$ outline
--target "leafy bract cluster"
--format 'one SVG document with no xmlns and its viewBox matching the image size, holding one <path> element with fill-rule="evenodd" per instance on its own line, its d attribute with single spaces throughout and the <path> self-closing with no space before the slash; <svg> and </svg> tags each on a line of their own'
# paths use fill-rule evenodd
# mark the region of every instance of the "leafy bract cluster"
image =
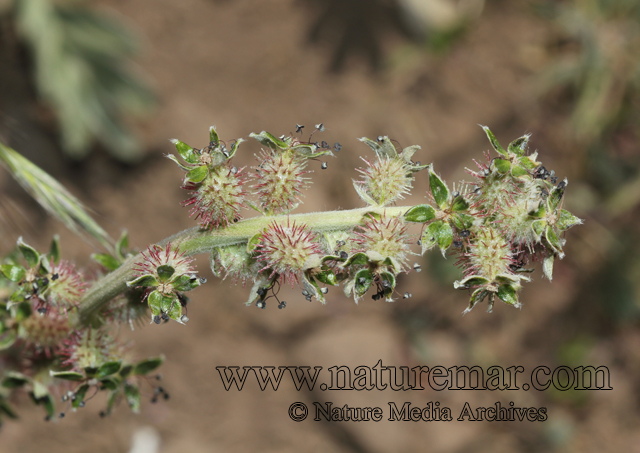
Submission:
<svg viewBox="0 0 640 453">
<path fill-rule="evenodd" d="M 27 391 L 35 403 L 44 406 L 47 420 L 57 415 L 62 418 L 66 409 L 76 410 L 85 406 L 85 402 L 99 391 L 106 391 L 109 395 L 106 409 L 102 413 L 109 414 L 117 401 L 124 399 L 134 412 L 139 411 L 141 394 L 139 388 L 142 377 L 160 365 L 163 359 L 157 358 L 135 362 L 125 346 L 116 339 L 106 310 L 89 327 L 77 324 L 79 303 L 86 290 L 86 282 L 70 262 L 62 260 L 58 241 L 55 237 L 48 253 L 43 254 L 19 239 L 16 253 L 5 259 L 0 269 L 0 349 L 3 353 L 3 374 L 0 378 L 0 412 L 12 418 L 17 416 L 7 401 L 14 389 L 22 388 Z M 116 246 L 116 257 L 106 254 L 98 254 L 93 257 L 107 269 L 115 270 L 125 258 L 126 234 Z M 56 406 L 61 398 L 63 412 L 56 413 Z"/>
</svg>

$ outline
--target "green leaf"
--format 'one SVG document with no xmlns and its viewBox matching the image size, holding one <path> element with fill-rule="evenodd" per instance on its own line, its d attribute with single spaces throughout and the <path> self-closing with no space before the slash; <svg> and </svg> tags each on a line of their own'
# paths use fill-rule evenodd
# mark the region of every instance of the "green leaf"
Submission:
<svg viewBox="0 0 640 453">
<path fill-rule="evenodd" d="M 88 366 L 84 368 L 85 375 L 90 378 L 96 377 L 95 376 L 97 372 L 98 368 L 99 367 L 90 366 Z"/>
<path fill-rule="evenodd" d="M 199 156 L 192 147 L 181 141 L 176 139 L 172 139 L 171 142 L 175 145 L 176 149 L 183 160 L 191 164 L 199 163 Z"/>
<path fill-rule="evenodd" d="M 350 256 L 349 257 L 342 266 L 347 267 L 357 265 L 366 265 L 369 263 L 369 259 L 366 254 L 362 252 L 358 252 Z"/>
<path fill-rule="evenodd" d="M 569 181 L 565 178 L 564 180 L 551 190 L 547 199 L 547 203 L 549 207 L 549 212 L 555 212 L 563 197 L 566 187 Z"/>
<path fill-rule="evenodd" d="M 443 257 L 447 258 L 446 257 L 446 251 L 451 245 L 453 241 L 453 232 L 451 227 L 448 223 L 444 223 L 440 229 L 438 233 L 438 245 L 442 253 Z"/>
<path fill-rule="evenodd" d="M 352 180 L 354 188 L 361 199 L 363 201 L 369 205 L 370 206 L 377 206 L 379 203 L 372 198 L 367 192 L 365 188 L 363 186 L 362 182 L 354 180 Z"/>
<path fill-rule="evenodd" d="M 139 413 L 140 407 L 140 401 L 141 397 L 140 392 L 137 386 L 128 384 L 124 384 L 124 393 L 128 404 L 131 409 L 134 413 Z"/>
<path fill-rule="evenodd" d="M 500 159 L 496 158 L 493 162 L 495 167 L 499 173 L 504 174 L 510 173 L 509 172 L 511 168 L 511 163 L 509 160 L 505 159 Z"/>
<path fill-rule="evenodd" d="M 181 162 L 172 154 L 168 154 L 164 157 L 166 157 L 171 160 L 177 165 L 184 171 L 188 172 L 189 171 L 193 168 L 193 165 L 185 165 Z"/>
<path fill-rule="evenodd" d="M 583 221 L 566 210 L 562 209 L 560 213 L 559 218 L 556 224 L 559 229 L 563 231 L 573 226 L 582 224 Z"/>
<path fill-rule="evenodd" d="M 162 302 L 163 298 L 162 294 L 158 291 L 154 291 L 149 294 L 147 300 L 151 311 L 152 317 L 159 316 L 162 314 Z"/>
<path fill-rule="evenodd" d="M 545 232 L 545 237 L 552 250 L 556 253 L 562 253 L 562 247 L 560 241 L 551 225 L 547 225 Z"/>
<path fill-rule="evenodd" d="M 23 242 L 22 237 L 20 237 L 17 244 L 20 251 L 31 268 L 35 268 L 39 264 L 40 256 L 38 252 L 34 248 Z"/>
<path fill-rule="evenodd" d="M 16 322 L 21 322 L 31 316 L 32 312 L 31 303 L 27 302 L 16 303 L 16 305 L 11 306 L 12 316 Z"/>
<path fill-rule="evenodd" d="M 54 264 L 58 264 L 60 261 L 60 253 L 59 240 L 59 236 L 55 235 L 52 240 L 48 256 L 52 259 Z"/>
<path fill-rule="evenodd" d="M 261 144 L 269 147 L 274 150 L 278 148 L 284 150 L 289 148 L 289 145 L 285 142 L 274 136 L 268 132 L 263 131 L 259 134 L 252 133 L 248 135 L 255 139 Z"/>
<path fill-rule="evenodd" d="M 155 370 L 162 364 L 164 360 L 164 356 L 159 356 L 161 357 L 156 357 L 143 360 L 135 364 L 133 371 L 133 375 L 146 375 L 151 372 Z"/>
<path fill-rule="evenodd" d="M 356 273 L 355 278 L 355 284 L 354 288 L 356 296 L 359 298 L 361 297 L 368 291 L 372 284 L 374 279 L 372 273 L 367 269 L 362 269 Z"/>
<path fill-rule="evenodd" d="M 486 296 L 487 296 L 488 292 L 487 290 L 483 288 L 479 288 L 472 293 L 468 307 L 463 311 L 463 315 L 469 312 L 473 309 L 475 305 L 482 302 Z"/>
<path fill-rule="evenodd" d="M 396 280 L 395 276 L 391 273 L 387 272 L 380 272 L 380 276 L 383 287 L 383 292 L 386 297 L 390 296 L 393 292 L 396 286 Z"/>
<path fill-rule="evenodd" d="M 84 374 L 82 373 L 71 371 L 61 371 L 55 372 L 57 371 L 50 370 L 49 372 L 50 376 L 55 378 L 72 381 L 84 381 L 86 378 Z"/>
<path fill-rule="evenodd" d="M 105 389 L 115 391 L 118 387 L 120 383 L 119 379 L 117 379 L 113 377 L 105 377 L 101 379 L 99 379 L 99 381 Z"/>
<path fill-rule="evenodd" d="M 98 369 L 96 374 L 96 378 L 101 379 L 116 373 L 120 370 L 122 362 L 120 361 L 113 361 L 111 362 L 107 362 L 100 365 Z"/>
<path fill-rule="evenodd" d="M 436 202 L 440 209 L 445 209 L 447 201 L 449 197 L 449 191 L 446 185 L 442 180 L 433 170 L 433 165 L 429 169 L 429 179 L 431 191 L 434 198 Z"/>
<path fill-rule="evenodd" d="M 460 231 L 471 228 L 473 224 L 474 218 L 473 216 L 466 214 L 459 213 L 452 215 L 451 220 L 455 227 Z"/>
<path fill-rule="evenodd" d="M 75 399 L 72 400 L 72 407 L 76 409 L 80 407 L 80 403 L 84 402 L 85 397 L 87 392 L 89 388 L 89 384 L 83 384 L 77 388 L 75 392 Z"/>
<path fill-rule="evenodd" d="M 526 150 L 527 145 L 530 138 L 530 134 L 527 134 L 511 142 L 508 147 L 508 151 L 519 156 L 522 156 Z"/>
<path fill-rule="evenodd" d="M 111 255 L 106 253 L 95 253 L 91 255 L 91 259 L 99 264 L 109 271 L 113 271 L 117 269 L 120 265 L 119 261 Z"/>
<path fill-rule="evenodd" d="M 9 370 L 5 372 L 2 382 L 2 387 L 12 389 L 21 387 L 31 382 L 31 378 L 21 373 L 14 371 Z"/>
<path fill-rule="evenodd" d="M 182 307 L 178 299 L 170 296 L 164 296 L 162 303 L 162 310 L 172 319 L 180 323 L 180 324 L 184 324 L 182 320 L 180 319 L 182 314 Z"/>
<path fill-rule="evenodd" d="M 404 216 L 406 221 L 420 223 L 425 223 L 435 218 L 436 212 L 432 206 L 425 204 L 412 207 Z"/>
<path fill-rule="evenodd" d="M 489 283 L 489 281 L 487 278 L 477 275 L 472 275 L 467 277 L 460 281 L 454 281 L 454 289 L 466 289 L 485 285 Z"/>
<path fill-rule="evenodd" d="M 237 151 L 241 143 L 245 141 L 244 139 L 240 138 L 239 138 L 231 145 L 231 149 L 227 152 L 229 153 L 227 160 L 233 158 Z"/>
<path fill-rule="evenodd" d="M 13 150 L 0 143 L 0 164 L 4 165 L 10 173 L 27 192 L 48 212 L 62 222 L 72 231 L 82 236 L 81 232 L 87 233 L 109 249 L 111 248 L 111 240 L 108 235 L 88 214 L 80 201 L 68 192 L 60 183 L 34 164 Z"/>
<path fill-rule="evenodd" d="M 159 283 L 155 276 L 150 274 L 146 274 L 126 283 L 127 287 L 155 287 L 159 285 Z"/>
<path fill-rule="evenodd" d="M 0 399 L 0 411 L 10 418 L 12 419 L 16 419 L 18 418 L 16 413 L 15 412 L 4 398 Z"/>
<path fill-rule="evenodd" d="M 528 174 L 527 170 L 523 166 L 518 163 L 517 164 L 513 164 L 511 168 L 511 175 L 516 178 L 518 178 Z"/>
<path fill-rule="evenodd" d="M 171 282 L 175 290 L 182 292 L 186 292 L 194 289 L 202 284 L 204 279 L 201 279 L 196 276 L 183 274 L 179 276 Z"/>
<path fill-rule="evenodd" d="M 338 286 L 338 282 L 336 277 L 334 273 L 330 270 L 325 270 L 315 274 L 315 278 L 322 283 L 334 286 Z"/>
<path fill-rule="evenodd" d="M 131 364 L 126 364 L 120 369 L 119 374 L 122 378 L 125 378 L 129 376 L 133 370 L 134 366 Z"/>
<path fill-rule="evenodd" d="M 219 137 L 217 132 L 215 128 L 215 126 L 210 126 L 209 130 L 210 134 L 210 144 L 213 144 L 213 146 L 217 146 L 219 143 Z"/>
<path fill-rule="evenodd" d="M 316 150 L 316 146 L 312 144 L 300 144 L 292 147 L 293 150 L 297 153 L 303 156 L 309 156 L 315 154 Z"/>
<path fill-rule="evenodd" d="M 175 273 L 175 269 L 171 266 L 167 265 L 162 265 L 158 267 L 157 268 L 157 272 L 160 282 L 165 283 L 169 281 L 174 274 Z M 154 286 L 156 285 L 151 285 Z"/>
<path fill-rule="evenodd" d="M 508 284 L 498 286 L 497 296 L 504 302 L 517 308 L 520 307 L 520 302 L 519 304 L 517 292 L 513 286 Z"/>
<path fill-rule="evenodd" d="M 400 154 L 403 160 L 406 162 L 410 164 L 413 156 L 417 151 L 421 149 L 422 148 L 418 145 L 412 145 L 403 149 L 401 153 Z"/>
<path fill-rule="evenodd" d="M 398 155 L 397 151 L 395 147 L 391 141 L 387 136 L 384 136 L 381 143 L 379 148 L 376 152 L 380 158 L 388 158 L 392 159 L 397 157 Z"/>
<path fill-rule="evenodd" d="M 554 259 L 554 255 L 546 256 L 543 262 L 543 272 L 546 277 L 551 281 L 552 279 L 553 269 Z"/>
<path fill-rule="evenodd" d="M 309 276 L 306 271 L 303 275 L 303 288 L 311 297 L 315 297 L 318 300 L 323 304 L 327 303 L 326 302 L 324 296 L 318 284 L 315 279 Z"/>
<path fill-rule="evenodd" d="M 439 232 L 442 227 L 444 223 L 441 219 L 428 225 L 422 234 L 421 240 L 422 246 L 422 254 L 429 250 L 438 244 Z"/>
<path fill-rule="evenodd" d="M 248 240 L 246 249 L 249 254 L 253 253 L 258 245 L 261 243 L 262 235 L 262 233 L 257 233 Z"/>
<path fill-rule="evenodd" d="M 360 141 L 364 143 L 370 147 L 378 155 L 380 155 L 380 145 L 375 141 L 365 137 L 364 137 L 357 139 Z"/>
<path fill-rule="evenodd" d="M 546 221 L 542 219 L 538 220 L 534 220 L 536 221 L 532 222 L 531 227 L 533 231 L 536 235 L 539 241 L 541 237 L 541 236 L 545 229 L 546 225 Z"/>
<path fill-rule="evenodd" d="M 485 132 L 495 151 L 504 156 L 508 156 L 508 152 L 504 150 L 497 140 L 495 136 L 487 126 L 481 126 L 482 128 Z"/>
<path fill-rule="evenodd" d="M 530 171 L 535 169 L 538 165 L 539 164 L 531 160 L 529 156 L 522 156 L 517 159 L 518 164 L 525 169 Z"/>
<path fill-rule="evenodd" d="M 466 201 L 462 195 L 460 195 L 453 200 L 451 208 L 454 212 L 466 211 L 469 207 L 469 203 Z"/>
<path fill-rule="evenodd" d="M 21 266 L 17 265 L 5 264 L 0 266 L 0 271 L 6 278 L 15 283 L 22 281 L 26 274 L 26 270 Z"/>
<path fill-rule="evenodd" d="M 203 181 L 207 177 L 208 173 L 208 169 L 206 165 L 202 165 L 194 168 L 187 172 L 185 178 L 190 181 L 194 183 L 199 183 Z"/>
</svg>

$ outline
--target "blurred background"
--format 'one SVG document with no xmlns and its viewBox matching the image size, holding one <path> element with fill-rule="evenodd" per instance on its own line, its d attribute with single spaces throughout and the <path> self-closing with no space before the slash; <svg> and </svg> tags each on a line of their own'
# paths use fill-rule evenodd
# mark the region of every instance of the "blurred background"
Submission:
<svg viewBox="0 0 640 453">
<path fill-rule="evenodd" d="M 138 417 L 122 406 L 105 420 L 97 416 L 105 401 L 92 401 L 82 410 L 54 423 L 44 423 L 42 410 L 22 401 L 19 421 L 5 423 L 0 434 L 1 452 L 125 452 L 142 443 L 159 452 L 261 451 L 445 451 L 450 452 L 637 451 L 640 440 L 638 404 L 640 396 L 640 227 L 640 127 L 640 3 L 636 0 L 86 0 L 1 0 L 0 5 L 0 139 L 56 177 L 96 213 L 97 220 L 116 238 L 124 227 L 139 250 L 193 224 L 182 202 L 181 170 L 162 156 L 173 151 L 168 139 L 176 137 L 198 148 L 208 144 L 208 127 L 215 124 L 224 140 L 266 130 L 279 135 L 322 122 L 327 130 L 316 138 L 344 146 L 324 171 L 312 162 L 313 184 L 298 212 L 362 206 L 351 185 L 360 157 L 372 154 L 356 137 L 387 135 L 404 145 L 421 144 L 416 160 L 433 163 L 449 184 L 465 178 L 464 168 L 490 147 L 478 123 L 490 126 L 503 145 L 528 132 L 545 166 L 570 181 L 564 205 L 586 223 L 567 232 L 566 258 L 557 263 L 552 284 L 537 271 L 521 293 L 522 311 L 498 303 L 492 315 L 482 305 L 463 317 L 468 295 L 451 287 L 458 270 L 436 251 L 418 259 L 424 270 L 400 278 L 399 289 L 414 296 L 391 304 L 364 300 L 358 307 L 338 289 L 330 289 L 327 306 L 306 302 L 297 290 L 282 290 L 287 309 L 244 307 L 248 289 L 212 279 L 206 257 L 199 257 L 198 267 L 210 282 L 192 294 L 187 327 L 172 323 L 156 328 L 121 329 L 121 335 L 134 341 L 140 357 L 166 354 L 162 384 L 172 397 L 166 402 L 144 405 Z M 276 393 L 249 382 L 242 392 L 224 390 L 215 367 L 237 365 L 373 366 L 380 358 L 385 366 L 522 365 L 528 372 L 537 366 L 605 365 L 610 369 L 613 391 L 411 392 L 297 392 L 288 381 Z M 455 419 L 466 401 L 473 407 L 500 403 L 549 408 L 547 422 L 349 423 L 291 422 L 286 411 L 294 401 L 388 407 L 387 401 L 408 402 L 423 408 L 430 400 L 452 408 Z M 50 217 L 2 171 L 0 178 L 2 216 L 0 250 L 9 251 L 18 235 L 37 248 L 46 249 L 53 234 L 61 234 L 63 257 L 90 267 L 89 254 L 101 249 L 83 242 Z M 235 158 L 238 166 L 254 165 L 258 143 L 246 142 Z M 424 203 L 429 182 L 419 173 L 409 204 Z"/>
</svg>

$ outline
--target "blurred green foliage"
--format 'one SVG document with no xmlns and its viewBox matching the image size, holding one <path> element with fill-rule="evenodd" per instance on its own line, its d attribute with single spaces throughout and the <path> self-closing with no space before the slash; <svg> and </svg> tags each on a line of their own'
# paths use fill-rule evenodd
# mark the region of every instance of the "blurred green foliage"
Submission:
<svg viewBox="0 0 640 453">
<path fill-rule="evenodd" d="M 14 0 L 13 14 L 18 33 L 30 49 L 36 87 L 43 100 L 53 109 L 59 123 L 61 140 L 64 151 L 74 159 L 84 158 L 90 151 L 95 141 L 101 142 L 119 161 L 133 162 L 140 157 L 139 145 L 123 120 L 129 114 L 140 114 L 145 112 L 154 104 L 154 97 L 149 87 L 127 68 L 128 59 L 136 50 L 136 39 L 125 27 L 103 14 L 91 10 L 77 2 L 57 3 L 51 0 Z"/>
</svg>

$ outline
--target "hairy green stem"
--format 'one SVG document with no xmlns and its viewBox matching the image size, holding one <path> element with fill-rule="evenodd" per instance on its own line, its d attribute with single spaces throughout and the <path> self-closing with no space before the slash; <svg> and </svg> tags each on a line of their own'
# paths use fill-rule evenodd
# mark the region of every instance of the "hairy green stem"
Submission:
<svg viewBox="0 0 640 453">
<path fill-rule="evenodd" d="M 187 256 L 191 256 L 204 253 L 209 253 L 217 247 L 227 246 L 246 242 L 273 222 L 294 221 L 300 224 L 305 224 L 314 231 L 318 233 L 346 230 L 362 224 L 364 215 L 370 212 L 395 217 L 407 212 L 412 206 L 378 208 L 369 207 L 350 210 L 307 213 L 290 215 L 268 216 L 258 216 L 244 220 L 219 230 L 206 231 L 196 227 L 180 232 L 159 242 L 158 245 L 165 245 L 169 242 Z M 78 323 L 85 325 L 90 323 L 92 314 L 109 301 L 127 289 L 126 282 L 132 280 L 135 273 L 132 267 L 143 258 L 139 254 L 128 259 L 116 270 L 97 281 L 85 294 L 80 304 L 79 309 Z"/>
</svg>

